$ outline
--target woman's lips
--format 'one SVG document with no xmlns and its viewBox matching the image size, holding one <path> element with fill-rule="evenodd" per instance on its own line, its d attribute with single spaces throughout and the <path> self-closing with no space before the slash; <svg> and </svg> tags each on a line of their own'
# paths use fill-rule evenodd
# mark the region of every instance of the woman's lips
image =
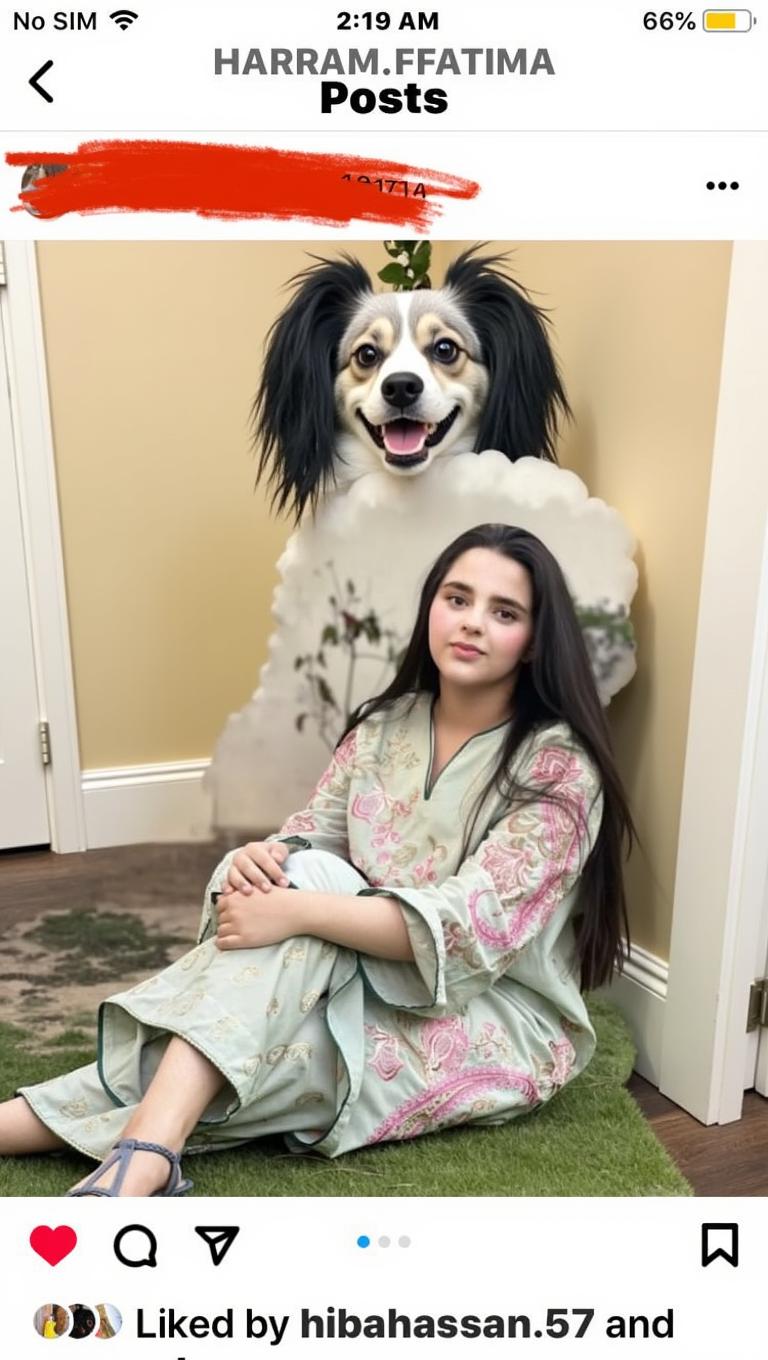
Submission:
<svg viewBox="0 0 768 1360">
<path fill-rule="evenodd" d="M 461 644 L 451 644 L 457 653 L 464 656 L 478 656 L 483 654 L 478 649 L 470 646 L 464 646 Z"/>
</svg>

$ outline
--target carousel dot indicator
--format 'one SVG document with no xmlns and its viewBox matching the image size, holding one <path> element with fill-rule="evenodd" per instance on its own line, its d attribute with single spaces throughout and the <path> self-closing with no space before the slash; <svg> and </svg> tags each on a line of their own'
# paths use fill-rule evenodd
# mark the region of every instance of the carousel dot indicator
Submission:
<svg viewBox="0 0 768 1360">
<path fill-rule="evenodd" d="M 391 1245 L 391 1239 L 386 1235 L 378 1238 L 378 1244 L 380 1247 L 387 1248 Z"/>
<path fill-rule="evenodd" d="M 398 1245 L 402 1248 L 410 1247 L 411 1241 L 410 1236 L 405 1235 L 398 1238 Z"/>
<path fill-rule="evenodd" d="M 370 1246 L 370 1238 L 366 1235 L 360 1235 L 357 1239 L 357 1245 L 361 1248 L 366 1248 Z"/>
</svg>

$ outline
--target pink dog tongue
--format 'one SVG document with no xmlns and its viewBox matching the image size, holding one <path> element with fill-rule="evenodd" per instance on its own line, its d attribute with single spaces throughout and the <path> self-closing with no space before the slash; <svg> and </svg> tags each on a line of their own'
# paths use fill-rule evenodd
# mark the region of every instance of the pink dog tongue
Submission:
<svg viewBox="0 0 768 1360">
<path fill-rule="evenodd" d="M 394 453 L 411 454 L 420 451 L 427 436 L 427 424 L 406 419 L 399 419 L 383 426 L 383 435 L 385 446 L 389 452 Z"/>
</svg>

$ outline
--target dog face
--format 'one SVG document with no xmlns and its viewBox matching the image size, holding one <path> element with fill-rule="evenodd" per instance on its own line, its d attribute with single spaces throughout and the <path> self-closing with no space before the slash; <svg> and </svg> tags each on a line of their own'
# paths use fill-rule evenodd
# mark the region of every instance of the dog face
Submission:
<svg viewBox="0 0 768 1360">
<path fill-rule="evenodd" d="M 371 472 L 384 470 L 400 479 L 417 476 L 443 455 L 495 449 L 512 460 L 529 455 L 554 460 L 558 412 L 568 414 L 568 405 L 547 336 L 545 315 L 503 270 L 504 257 L 481 256 L 473 246 L 450 263 L 442 289 L 391 294 L 375 292 L 367 271 L 354 258 L 318 259 L 294 278 L 294 296 L 269 331 L 261 380 L 253 410 L 260 478 L 268 476 L 276 507 L 292 506 L 297 523 L 308 503 L 314 512 L 320 498 Z"/>
<path fill-rule="evenodd" d="M 445 290 L 423 290 L 406 294 L 373 294 L 364 299 L 344 332 L 339 346 L 334 390 L 338 417 L 342 428 L 364 445 L 378 463 L 401 475 L 418 475 L 443 454 L 472 450 L 488 388 L 488 371 L 480 356 L 480 340 L 458 302 Z"/>
</svg>

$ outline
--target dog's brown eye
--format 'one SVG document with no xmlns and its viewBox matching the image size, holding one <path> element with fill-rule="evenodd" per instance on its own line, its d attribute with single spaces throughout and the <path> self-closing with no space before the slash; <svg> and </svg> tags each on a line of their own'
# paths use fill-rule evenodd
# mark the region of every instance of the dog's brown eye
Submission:
<svg viewBox="0 0 768 1360">
<path fill-rule="evenodd" d="M 433 355 L 436 360 L 443 363 L 453 363 L 459 354 L 459 346 L 452 340 L 447 338 L 443 338 L 436 341 L 433 346 Z"/>
<path fill-rule="evenodd" d="M 370 344 L 364 344 L 359 347 L 355 353 L 355 358 L 358 364 L 362 367 L 370 367 L 374 365 L 378 362 L 380 355 L 378 349 L 374 346 Z"/>
</svg>

